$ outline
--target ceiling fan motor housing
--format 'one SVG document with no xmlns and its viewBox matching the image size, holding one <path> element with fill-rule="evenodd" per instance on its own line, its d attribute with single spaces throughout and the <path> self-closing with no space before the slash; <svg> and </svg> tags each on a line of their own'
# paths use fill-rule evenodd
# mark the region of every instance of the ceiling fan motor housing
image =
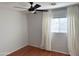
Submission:
<svg viewBox="0 0 79 59">
<path fill-rule="evenodd" d="M 30 2 L 31 5 L 29 9 L 27 10 L 30 11 L 34 11 L 38 8 L 42 6 L 38 4 L 36 4 L 33 8 L 32 4 L 33 6 L 33 2 Z"/>
<path fill-rule="evenodd" d="M 32 11 L 36 10 L 32 7 L 28 9 L 28 11 Z"/>
</svg>

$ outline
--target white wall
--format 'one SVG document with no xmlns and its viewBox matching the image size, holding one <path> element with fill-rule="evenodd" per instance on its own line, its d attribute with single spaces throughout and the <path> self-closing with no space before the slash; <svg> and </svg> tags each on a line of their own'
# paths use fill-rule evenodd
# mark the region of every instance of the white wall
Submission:
<svg viewBox="0 0 79 59">
<path fill-rule="evenodd" d="M 27 43 L 28 39 L 27 28 L 27 21 L 26 14 L 23 13 L 18 11 L 11 10 L 0 8 L 0 55 L 7 55 L 7 54 L 12 52 L 27 45 L 28 41 Z"/>
<path fill-rule="evenodd" d="M 39 13 L 35 14 L 28 14 L 28 34 L 29 44 L 37 47 L 40 47 L 42 36 L 42 13 Z"/>
<path fill-rule="evenodd" d="M 63 53 L 68 54 L 68 45 L 67 38 L 67 34 L 65 33 L 53 33 L 52 40 L 52 50 L 55 51 Z"/>
</svg>

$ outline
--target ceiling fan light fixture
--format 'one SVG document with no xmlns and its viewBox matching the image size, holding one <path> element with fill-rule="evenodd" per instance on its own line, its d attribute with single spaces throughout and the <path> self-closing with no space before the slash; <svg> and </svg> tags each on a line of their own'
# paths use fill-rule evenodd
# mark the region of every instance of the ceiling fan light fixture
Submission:
<svg viewBox="0 0 79 59">
<path fill-rule="evenodd" d="M 34 13 L 37 11 L 28 11 L 33 14 Z"/>
</svg>

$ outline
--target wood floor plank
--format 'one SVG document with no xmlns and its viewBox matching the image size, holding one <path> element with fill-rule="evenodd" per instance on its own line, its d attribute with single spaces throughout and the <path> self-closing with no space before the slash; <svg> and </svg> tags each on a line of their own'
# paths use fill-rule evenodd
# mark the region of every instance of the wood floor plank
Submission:
<svg viewBox="0 0 79 59">
<path fill-rule="evenodd" d="M 38 48 L 31 46 L 27 46 L 23 48 L 18 50 L 19 51 L 16 51 L 6 56 L 69 56 L 65 54 L 52 51 L 53 52 L 48 51 Z"/>
</svg>

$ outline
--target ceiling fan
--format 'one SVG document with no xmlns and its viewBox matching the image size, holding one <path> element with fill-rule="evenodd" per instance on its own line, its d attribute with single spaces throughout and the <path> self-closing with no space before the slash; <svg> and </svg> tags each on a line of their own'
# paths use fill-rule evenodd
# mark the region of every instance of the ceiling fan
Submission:
<svg viewBox="0 0 79 59">
<path fill-rule="evenodd" d="M 40 4 L 36 4 L 33 6 L 34 3 L 33 2 L 29 2 L 30 6 L 30 8 L 28 8 L 28 11 L 32 13 L 36 14 L 36 11 L 45 12 L 49 11 L 47 10 L 41 10 L 37 8 L 41 7 L 41 5 Z M 25 9 L 27 8 L 19 7 L 14 7 L 17 8 Z"/>
</svg>

